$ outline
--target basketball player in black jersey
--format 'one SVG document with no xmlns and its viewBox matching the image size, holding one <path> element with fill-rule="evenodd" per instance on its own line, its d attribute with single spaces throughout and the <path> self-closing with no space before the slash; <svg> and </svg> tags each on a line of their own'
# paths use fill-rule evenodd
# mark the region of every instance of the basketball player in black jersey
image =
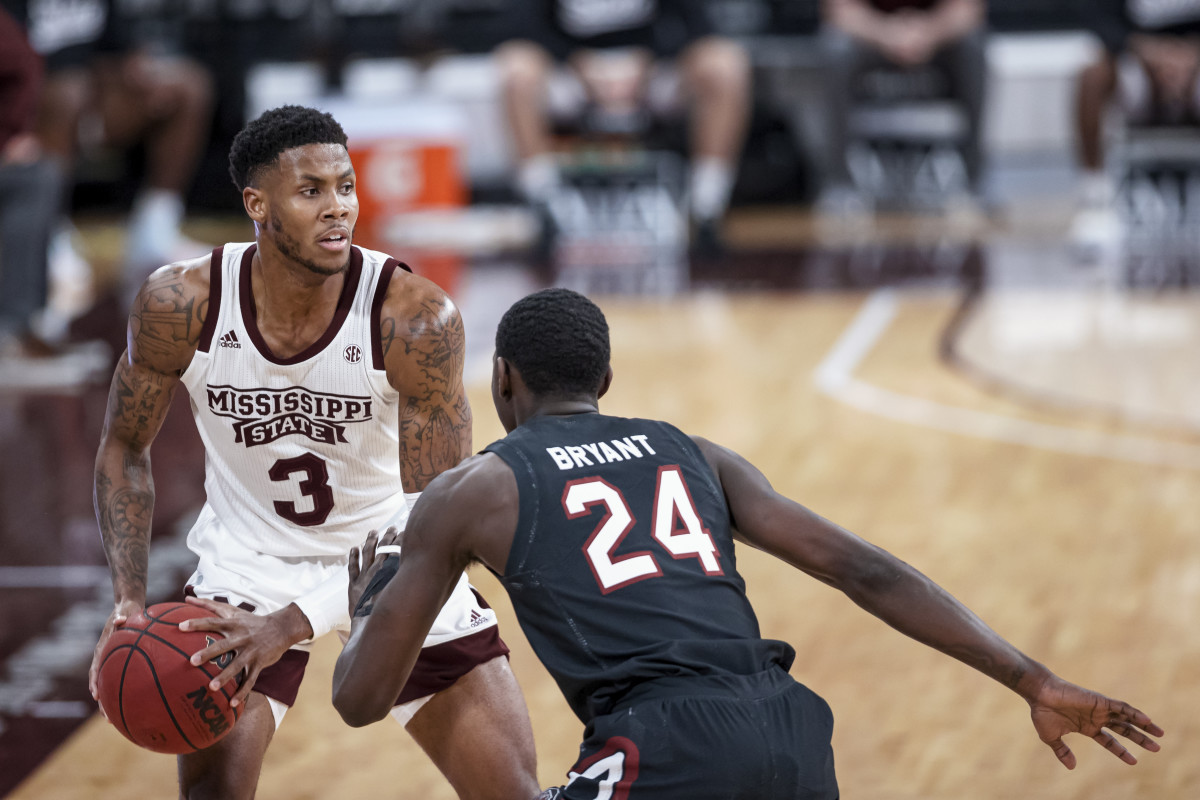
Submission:
<svg viewBox="0 0 1200 800">
<path fill-rule="evenodd" d="M 729 450 L 656 421 L 603 416 L 597 404 L 611 382 L 607 323 L 599 309 L 580 294 L 553 288 L 518 301 L 499 322 L 492 386 L 494 403 L 509 435 L 431 482 L 412 512 L 400 556 L 391 555 L 401 537 L 389 529 L 349 558 L 352 635 L 336 666 L 333 702 L 347 723 L 358 726 L 383 718 L 408 675 L 429 626 L 461 571 L 474 560 L 484 563 L 504 584 L 531 645 L 587 728 L 580 756 L 566 786 L 546 791 L 544 798 L 653 798 L 657 800 L 837 798 L 831 746 L 832 716 L 827 703 L 787 674 L 795 653 L 787 643 L 762 639 L 735 565 L 734 538 L 773 554 L 833 587 L 901 632 L 968 664 L 1011 688 L 1029 703 L 1036 732 L 1068 769 L 1076 763 L 1063 735 L 1082 732 L 1130 765 L 1137 761 L 1105 728 L 1153 752 L 1163 731 L 1142 711 L 1063 680 L 1004 640 L 950 595 L 912 567 L 777 493 L 757 469 Z"/>
</svg>

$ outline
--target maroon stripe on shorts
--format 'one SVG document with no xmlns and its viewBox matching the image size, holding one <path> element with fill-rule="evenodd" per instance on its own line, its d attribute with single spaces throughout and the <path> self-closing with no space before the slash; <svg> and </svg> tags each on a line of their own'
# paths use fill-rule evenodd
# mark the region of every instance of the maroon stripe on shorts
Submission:
<svg viewBox="0 0 1200 800">
<path fill-rule="evenodd" d="M 304 651 L 288 649 L 277 662 L 261 671 L 252 690 L 290 706 L 294 705 L 310 654 Z"/>
<path fill-rule="evenodd" d="M 444 690 L 477 666 L 500 656 L 507 656 L 510 650 L 500 638 L 497 625 L 491 625 L 485 629 L 448 642 L 423 648 L 408 680 L 395 704 L 400 705 Z"/>
</svg>

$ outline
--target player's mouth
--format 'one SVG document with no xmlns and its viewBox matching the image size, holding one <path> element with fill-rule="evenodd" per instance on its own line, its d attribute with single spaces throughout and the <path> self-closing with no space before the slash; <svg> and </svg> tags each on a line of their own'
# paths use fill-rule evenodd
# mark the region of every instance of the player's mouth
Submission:
<svg viewBox="0 0 1200 800">
<path fill-rule="evenodd" d="M 332 252 L 339 252 L 344 250 L 350 245 L 350 234 L 347 228 L 336 228 L 329 231 L 318 239 L 318 244 L 323 248 Z"/>
</svg>

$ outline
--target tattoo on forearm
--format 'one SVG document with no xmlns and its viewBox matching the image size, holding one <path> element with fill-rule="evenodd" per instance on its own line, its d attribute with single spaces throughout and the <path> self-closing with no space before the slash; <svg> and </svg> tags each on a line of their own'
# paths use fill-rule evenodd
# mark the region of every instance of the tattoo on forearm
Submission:
<svg viewBox="0 0 1200 800">
<path fill-rule="evenodd" d="M 197 341 L 207 306 L 186 290 L 181 269 L 171 269 L 155 275 L 143 288 L 130 317 L 130 351 L 118 363 L 109 392 L 104 438 L 95 473 L 94 496 L 97 517 L 118 594 L 144 597 L 154 496 L 148 448 L 157 434 L 170 407 L 179 372 L 185 367 Z"/>
<path fill-rule="evenodd" d="M 135 487 L 147 485 L 149 465 L 143 463 L 134 465 L 126 462 L 125 488 L 115 489 L 113 480 L 103 472 L 98 470 L 95 477 L 95 500 L 98 520 L 114 580 L 123 585 L 124 591 L 144 596 L 147 576 L 149 532 L 153 511 L 153 492 Z"/>
<path fill-rule="evenodd" d="M 118 367 L 110 390 L 108 413 L 109 423 L 120 439 L 129 443 L 132 448 L 139 450 L 147 446 L 157 432 L 169 408 L 174 386 L 173 381 L 169 387 L 167 377 L 149 370 L 138 370 L 135 377 L 133 368 L 123 361 Z"/>
<path fill-rule="evenodd" d="M 443 406 L 436 407 L 422 419 L 418 414 L 420 409 L 410 403 L 407 423 L 401 422 L 401 464 L 410 485 L 405 486 L 411 491 L 421 491 L 440 473 L 455 466 L 464 457 L 463 444 L 464 434 L 469 441 L 470 432 L 469 419 L 464 432 L 462 423 L 456 424 Z M 416 442 L 416 447 L 409 447 L 409 442 Z"/>
</svg>

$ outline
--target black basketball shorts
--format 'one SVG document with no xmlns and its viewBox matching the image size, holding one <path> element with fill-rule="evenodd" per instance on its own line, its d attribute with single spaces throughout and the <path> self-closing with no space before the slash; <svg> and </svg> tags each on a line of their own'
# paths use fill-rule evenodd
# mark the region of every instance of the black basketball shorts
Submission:
<svg viewBox="0 0 1200 800">
<path fill-rule="evenodd" d="M 661 679 L 637 686 L 612 712 L 594 719 L 587 728 L 578 759 L 560 796 L 564 800 L 787 800 L 837 800 L 838 794 L 831 743 L 834 716 L 825 701 L 779 668 L 749 676 L 724 676 Z"/>
</svg>

